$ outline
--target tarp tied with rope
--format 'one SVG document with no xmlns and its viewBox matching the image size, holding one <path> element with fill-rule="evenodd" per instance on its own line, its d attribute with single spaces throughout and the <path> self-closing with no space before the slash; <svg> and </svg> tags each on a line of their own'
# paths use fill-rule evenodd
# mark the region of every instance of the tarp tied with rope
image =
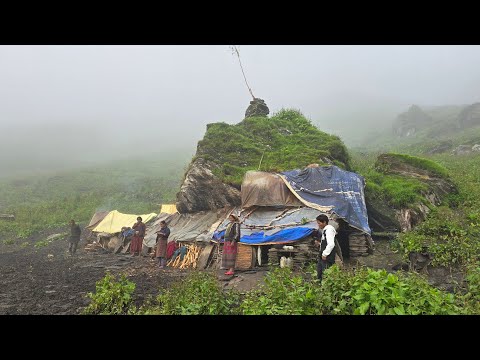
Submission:
<svg viewBox="0 0 480 360">
<path fill-rule="evenodd" d="M 244 210 L 240 216 L 242 222 L 240 227 L 241 231 L 240 243 L 251 245 L 285 244 L 297 242 L 311 235 L 318 226 L 316 222 L 316 218 L 321 212 L 315 209 L 306 207 L 296 208 L 287 208 L 255 207 L 254 209 Z M 228 217 L 221 223 L 213 234 L 212 239 L 217 242 L 223 242 L 223 237 L 225 233 L 225 229 L 229 222 Z M 329 223 L 337 227 L 335 220 L 331 220 Z M 238 214 L 241 209 L 234 209 L 233 213 Z"/>
<path fill-rule="evenodd" d="M 352 226 L 368 234 L 372 234 L 368 224 L 368 218 L 364 194 L 365 180 L 361 175 L 341 169 L 332 165 L 333 166 L 314 167 L 301 170 L 294 170 L 281 173 L 281 176 L 284 180 L 286 184 L 302 203 L 310 207 L 323 211 L 328 208 L 340 217 L 344 219 Z"/>
</svg>

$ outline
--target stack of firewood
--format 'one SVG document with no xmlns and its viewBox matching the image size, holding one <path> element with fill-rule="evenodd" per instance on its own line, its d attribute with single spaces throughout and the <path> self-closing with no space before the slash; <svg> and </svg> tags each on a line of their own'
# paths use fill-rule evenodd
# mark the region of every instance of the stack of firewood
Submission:
<svg viewBox="0 0 480 360">
<path fill-rule="evenodd" d="M 350 256 L 364 256 L 368 255 L 368 245 L 366 237 L 366 235 L 360 232 L 354 232 L 349 235 L 349 246 Z"/>
<path fill-rule="evenodd" d="M 202 249 L 201 247 L 194 244 L 186 245 L 187 249 L 187 252 L 182 261 L 180 254 L 174 259 L 176 260 L 171 260 L 167 262 L 167 266 L 170 266 L 174 268 L 184 269 L 189 267 L 196 268 L 197 264 L 197 260 L 200 253 Z"/>
</svg>

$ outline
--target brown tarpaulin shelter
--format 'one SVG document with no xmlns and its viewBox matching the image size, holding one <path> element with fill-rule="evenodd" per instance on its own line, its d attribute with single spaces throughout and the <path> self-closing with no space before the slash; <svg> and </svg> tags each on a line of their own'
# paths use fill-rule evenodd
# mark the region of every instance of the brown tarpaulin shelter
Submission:
<svg viewBox="0 0 480 360">
<path fill-rule="evenodd" d="M 290 190 L 280 176 L 276 174 L 258 171 L 247 171 L 244 177 L 241 187 L 241 196 L 242 208 L 248 208 L 252 206 L 274 206 L 294 207 L 305 206 Z"/>
</svg>

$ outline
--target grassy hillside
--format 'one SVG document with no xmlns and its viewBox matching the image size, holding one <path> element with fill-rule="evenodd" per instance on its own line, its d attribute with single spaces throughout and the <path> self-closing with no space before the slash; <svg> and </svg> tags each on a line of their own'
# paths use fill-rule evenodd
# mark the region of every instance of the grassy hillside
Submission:
<svg viewBox="0 0 480 360">
<path fill-rule="evenodd" d="M 166 158 L 157 155 L 139 160 L 121 161 L 75 171 L 54 173 L 49 176 L 2 179 L 0 183 L 0 213 L 12 213 L 16 215 L 16 221 L 0 220 L 0 239 L 7 242 L 14 238 L 27 237 L 36 231 L 63 226 L 72 218 L 83 225 L 88 222 L 95 211 L 116 209 L 128 213 L 141 213 L 158 212 L 159 204 L 173 202 L 180 185 L 182 174 L 189 159 L 182 155 L 177 158 Z"/>
<path fill-rule="evenodd" d="M 251 170 L 276 171 L 278 172 L 298 168 L 302 168 L 311 163 L 326 164 L 321 158 L 329 158 L 334 164 L 346 169 L 350 169 L 350 161 L 347 149 L 339 137 L 327 134 L 321 131 L 316 127 L 297 110 L 282 110 L 271 117 L 253 117 L 247 118 L 235 125 L 220 123 L 208 124 L 205 136 L 198 144 L 197 155 L 210 160 L 221 166 L 217 174 L 225 182 L 239 186 L 246 171 Z"/>
<path fill-rule="evenodd" d="M 428 161 L 412 157 L 399 155 L 430 170 L 434 170 L 443 176 L 447 174 L 458 187 L 459 193 L 448 196 L 443 205 L 433 209 L 427 220 L 410 232 L 401 235 L 396 246 L 406 255 L 411 251 L 420 251 L 424 245 L 435 255 L 434 264 L 449 266 L 462 266 L 467 267 L 480 261 L 480 186 L 480 154 L 457 156 L 442 154 L 429 157 Z M 393 207 L 407 206 L 420 200 L 419 193 L 424 185 L 418 180 L 406 180 L 398 176 L 382 174 L 375 167 L 375 162 L 379 153 L 365 153 L 351 152 L 353 168 L 366 178 L 366 196 L 378 199 Z"/>
</svg>

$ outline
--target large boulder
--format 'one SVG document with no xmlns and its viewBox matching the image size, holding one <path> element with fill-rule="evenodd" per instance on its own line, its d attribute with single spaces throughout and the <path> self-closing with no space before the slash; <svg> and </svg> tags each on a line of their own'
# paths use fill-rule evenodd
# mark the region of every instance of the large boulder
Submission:
<svg viewBox="0 0 480 360">
<path fill-rule="evenodd" d="M 241 201 L 240 190 L 230 185 L 223 183 L 214 173 L 214 169 L 219 167 L 214 163 L 199 157 L 192 162 L 186 173 L 182 186 L 176 196 L 177 201 L 176 206 L 179 213 L 190 213 L 208 210 L 213 210 L 229 206 L 235 206 L 240 205 Z"/>
<path fill-rule="evenodd" d="M 367 210 L 369 214 L 369 219 L 372 229 L 379 231 L 408 231 L 426 219 L 431 207 L 440 205 L 445 196 L 451 193 L 458 193 L 457 187 L 441 169 L 433 166 L 429 167 L 428 160 L 395 154 L 382 154 L 377 159 L 375 166 L 377 170 L 387 175 L 395 175 L 418 180 L 427 185 L 426 190 L 422 191 L 423 202 L 412 204 L 408 207 L 396 208 L 387 205 L 378 200 L 366 199 L 367 203 Z"/>
</svg>

